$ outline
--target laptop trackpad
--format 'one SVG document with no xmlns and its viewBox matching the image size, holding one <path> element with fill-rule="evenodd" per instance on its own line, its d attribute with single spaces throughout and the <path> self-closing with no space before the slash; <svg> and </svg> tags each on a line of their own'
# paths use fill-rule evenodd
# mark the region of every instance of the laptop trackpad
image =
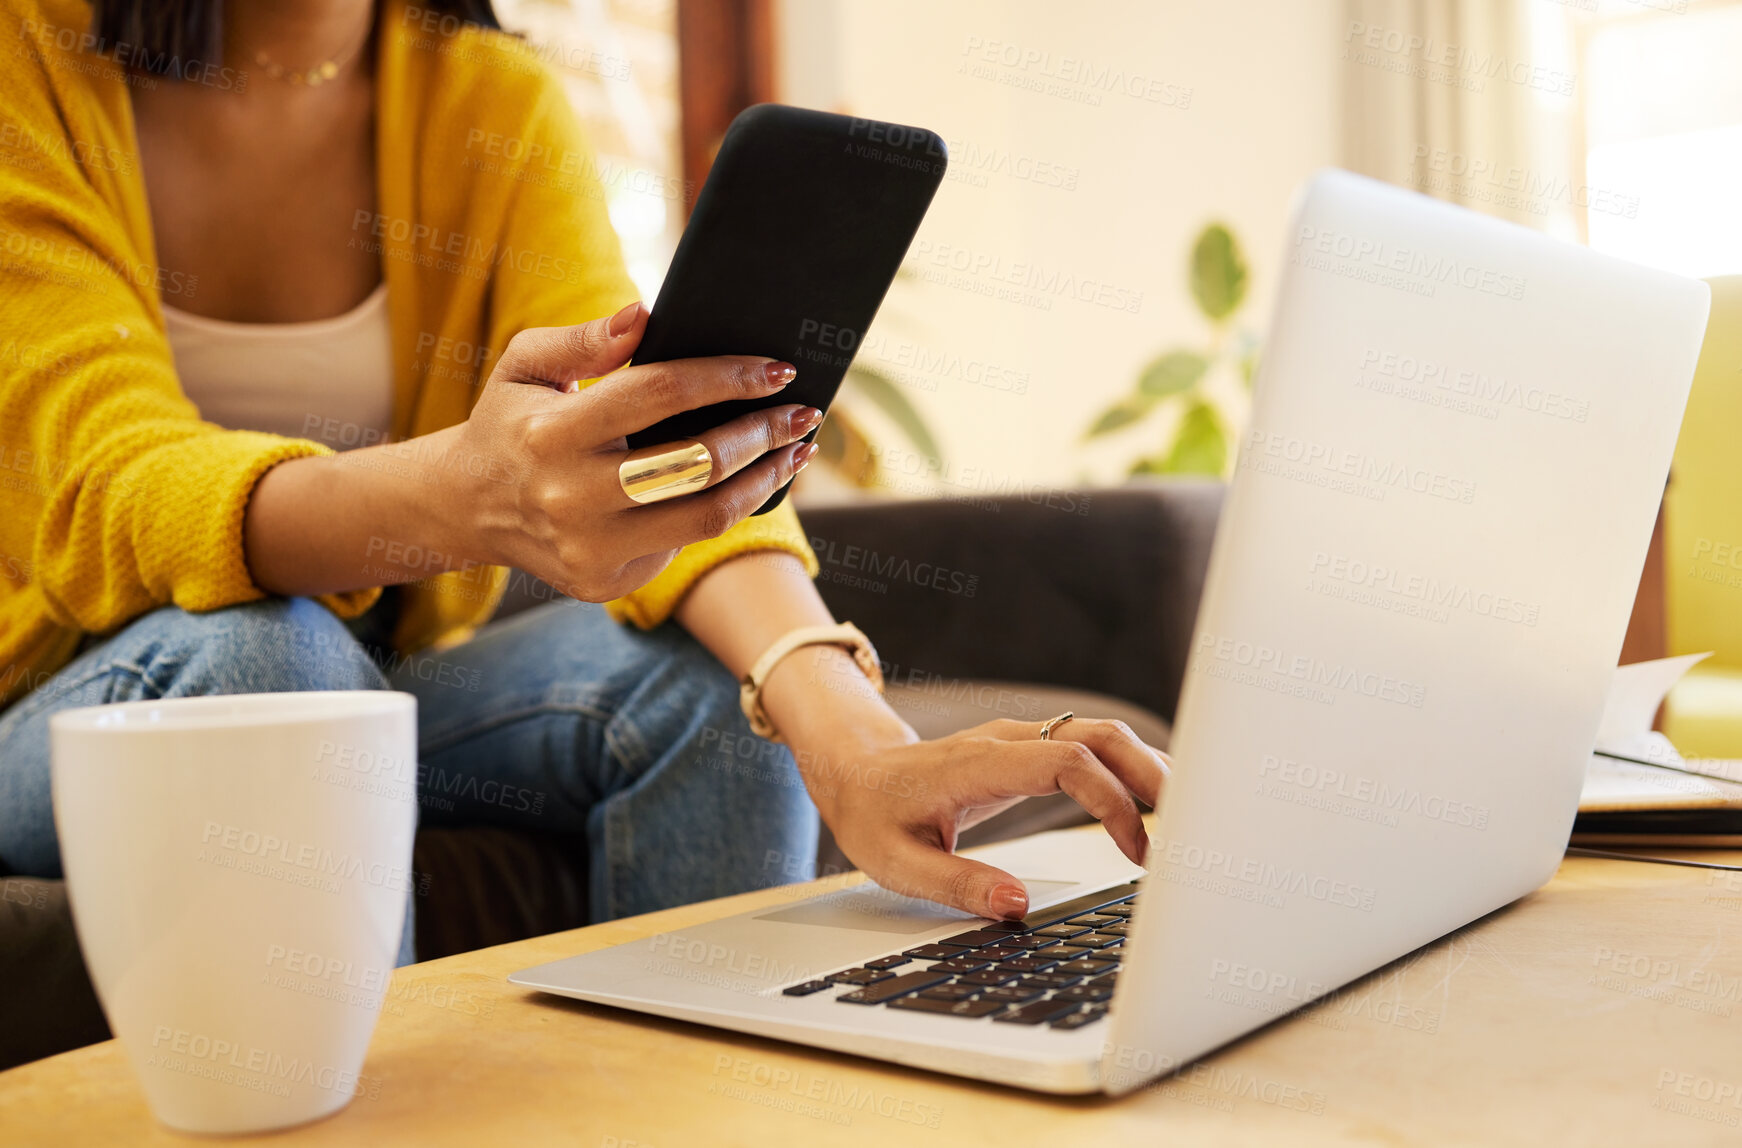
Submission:
<svg viewBox="0 0 1742 1148">
<path fill-rule="evenodd" d="M 790 907 L 759 915 L 754 919 L 781 922 L 904 934 L 918 933 L 948 923 L 977 919 L 970 915 L 929 901 L 901 896 L 868 883 L 839 893 L 823 895 Z M 1032 903 L 1041 903 L 1057 892 L 1073 887 L 1077 883 L 1064 881 L 1025 880 Z"/>
</svg>

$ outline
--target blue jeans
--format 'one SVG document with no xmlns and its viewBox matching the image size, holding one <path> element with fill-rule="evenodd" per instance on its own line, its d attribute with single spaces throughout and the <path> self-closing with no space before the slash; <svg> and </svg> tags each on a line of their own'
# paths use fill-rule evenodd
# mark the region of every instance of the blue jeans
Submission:
<svg viewBox="0 0 1742 1148">
<path fill-rule="evenodd" d="M 51 805 L 48 719 L 54 712 L 86 705 L 169 697 L 306 690 L 399 689 L 418 697 L 420 819 L 423 824 L 450 826 L 484 824 L 583 835 L 589 840 L 590 913 L 599 921 L 791 881 L 804 872 L 816 848 L 817 817 L 786 749 L 753 738 L 737 705 L 737 683 L 718 661 L 675 624 L 644 633 L 616 624 L 597 606 L 564 599 L 483 628 L 473 640 L 442 652 L 377 660 L 329 610 L 307 599 L 270 599 L 200 615 L 168 607 L 145 615 L 75 659 L 43 686 L 0 713 L 0 869 L 29 876 L 60 877 L 61 867 Z M 745 747 L 754 744 L 754 770 L 745 769 Z"/>
</svg>

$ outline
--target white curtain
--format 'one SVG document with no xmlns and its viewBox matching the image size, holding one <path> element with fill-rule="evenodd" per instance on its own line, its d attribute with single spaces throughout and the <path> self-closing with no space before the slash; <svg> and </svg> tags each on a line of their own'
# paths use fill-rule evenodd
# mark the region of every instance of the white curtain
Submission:
<svg viewBox="0 0 1742 1148">
<path fill-rule="evenodd" d="M 1534 105 L 1544 99 L 1571 100 L 1577 77 L 1532 57 L 1525 0 L 1346 0 L 1342 32 L 1344 162 L 1351 170 L 1532 226 L 1542 227 L 1558 193 L 1532 165 L 1531 125 Z"/>
</svg>

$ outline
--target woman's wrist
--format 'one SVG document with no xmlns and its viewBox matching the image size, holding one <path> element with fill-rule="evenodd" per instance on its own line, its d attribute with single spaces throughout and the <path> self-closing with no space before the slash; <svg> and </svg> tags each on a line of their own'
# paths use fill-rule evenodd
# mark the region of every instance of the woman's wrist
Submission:
<svg viewBox="0 0 1742 1148">
<path fill-rule="evenodd" d="M 828 823 L 836 826 L 835 813 L 847 779 L 866 776 L 866 763 L 875 756 L 920 740 L 914 730 L 891 709 L 844 646 L 820 644 L 797 647 L 769 670 L 760 695 L 764 713 L 792 751 L 811 795 Z M 676 619 L 714 653 L 734 676 L 742 678 L 775 642 L 795 629 L 827 625 L 835 621 L 797 555 L 765 550 L 726 561 L 700 577 L 677 607 Z"/>
<path fill-rule="evenodd" d="M 468 518 L 479 504 L 478 480 L 455 454 L 464 424 L 415 439 L 329 456 L 294 459 L 275 466 L 259 479 L 248 503 L 243 526 L 246 561 L 255 584 L 268 592 L 289 595 L 333 593 L 412 581 L 490 558 L 477 551 L 478 532 Z"/>
<path fill-rule="evenodd" d="M 825 820 L 839 796 L 842 780 L 854 777 L 865 760 L 881 752 L 920 740 L 916 732 L 889 706 L 846 649 L 831 644 L 800 647 L 779 662 L 769 674 L 762 693 L 763 708 L 790 749 Z"/>
</svg>

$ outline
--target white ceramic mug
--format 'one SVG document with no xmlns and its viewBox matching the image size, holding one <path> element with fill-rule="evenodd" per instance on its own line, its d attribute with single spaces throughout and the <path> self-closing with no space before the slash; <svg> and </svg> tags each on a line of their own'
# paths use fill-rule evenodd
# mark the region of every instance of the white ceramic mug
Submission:
<svg viewBox="0 0 1742 1148">
<path fill-rule="evenodd" d="M 51 718 L 54 814 L 69 895 L 84 957 L 111 1028 L 123 1044 L 157 1118 L 174 1129 L 207 1134 L 260 1132 L 321 1118 L 380 1088 L 360 1071 L 398 951 L 406 910 L 416 816 L 416 701 L 410 694 L 380 691 L 236 695 L 125 703 L 68 711 Z"/>
</svg>

